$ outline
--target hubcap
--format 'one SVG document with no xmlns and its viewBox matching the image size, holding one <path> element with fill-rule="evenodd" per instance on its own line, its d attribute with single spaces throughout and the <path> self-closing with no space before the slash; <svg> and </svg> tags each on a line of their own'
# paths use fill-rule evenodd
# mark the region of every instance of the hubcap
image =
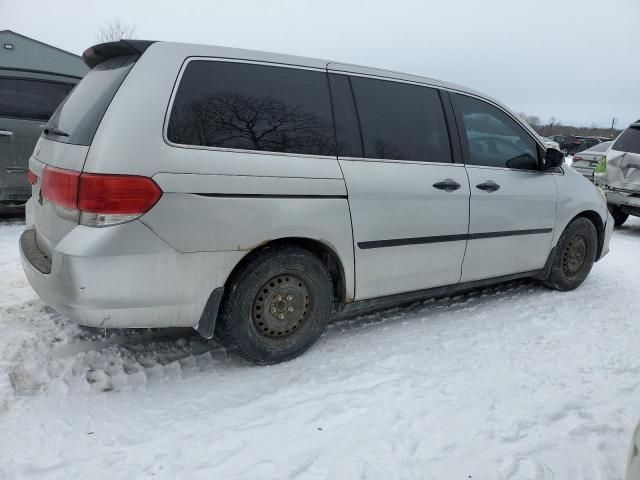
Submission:
<svg viewBox="0 0 640 480">
<path fill-rule="evenodd" d="M 588 251 L 586 239 L 581 235 L 577 235 L 571 239 L 565 249 L 563 256 L 563 272 L 566 276 L 571 277 L 576 276 L 582 269 L 585 263 L 587 256 L 587 251 Z"/>
<path fill-rule="evenodd" d="M 252 306 L 252 318 L 254 327 L 261 335 L 271 337 L 279 337 L 288 335 L 300 327 L 304 320 L 309 307 L 309 289 L 304 278 L 295 274 L 288 273 L 273 277 L 263 284 L 256 294 Z"/>
</svg>

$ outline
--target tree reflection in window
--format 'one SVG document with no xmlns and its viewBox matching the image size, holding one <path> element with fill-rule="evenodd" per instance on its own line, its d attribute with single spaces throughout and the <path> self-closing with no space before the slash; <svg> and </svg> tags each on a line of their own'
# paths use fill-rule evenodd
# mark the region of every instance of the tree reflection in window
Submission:
<svg viewBox="0 0 640 480">
<path fill-rule="evenodd" d="M 219 62 L 193 62 L 187 68 L 176 97 L 168 128 L 168 137 L 172 142 L 189 145 L 322 155 L 334 155 L 335 144 L 326 79 L 322 73 L 317 72 L 266 66 Z M 195 70 L 188 71 L 195 63 Z"/>
<path fill-rule="evenodd" d="M 175 143 L 201 145 L 205 146 L 279 152 L 301 152 L 328 155 L 332 153 L 334 146 L 331 125 L 297 105 L 291 105 L 273 98 L 237 94 L 232 92 L 228 92 L 209 96 L 180 107 L 176 113 L 182 120 L 171 123 L 169 136 Z"/>
</svg>

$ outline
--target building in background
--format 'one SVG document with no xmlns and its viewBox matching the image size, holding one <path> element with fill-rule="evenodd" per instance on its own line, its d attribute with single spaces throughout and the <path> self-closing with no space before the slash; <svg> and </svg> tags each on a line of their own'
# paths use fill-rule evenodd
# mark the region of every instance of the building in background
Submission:
<svg viewBox="0 0 640 480">
<path fill-rule="evenodd" d="M 2 30 L 0 34 L 0 207 L 24 203 L 29 198 L 31 191 L 28 179 L 28 161 L 31 154 L 44 126 L 58 105 L 88 70 L 81 57 L 74 54 L 8 30 Z"/>
</svg>

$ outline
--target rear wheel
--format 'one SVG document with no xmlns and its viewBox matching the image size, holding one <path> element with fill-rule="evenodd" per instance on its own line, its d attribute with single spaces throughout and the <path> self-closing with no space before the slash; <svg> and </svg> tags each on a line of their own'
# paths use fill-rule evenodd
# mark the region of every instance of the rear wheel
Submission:
<svg viewBox="0 0 640 480">
<path fill-rule="evenodd" d="M 629 216 L 629 214 L 623 212 L 621 208 L 616 205 L 608 204 L 608 208 L 614 220 L 614 227 L 620 227 L 625 223 Z"/>
<path fill-rule="evenodd" d="M 273 364 L 294 358 L 312 346 L 320 336 L 328 322 L 333 302 L 333 288 L 330 275 L 323 263 L 309 251 L 295 246 L 282 247 L 268 247 L 259 252 L 236 273 L 229 283 L 216 328 L 216 333 L 227 347 L 236 349 L 246 358 L 258 364 Z"/>
<path fill-rule="evenodd" d="M 592 222 L 585 218 L 577 218 L 566 227 L 557 244 L 549 277 L 544 281 L 545 285 L 560 291 L 568 291 L 576 288 L 584 282 L 592 267 L 596 256 L 598 239 L 597 232 Z"/>
</svg>

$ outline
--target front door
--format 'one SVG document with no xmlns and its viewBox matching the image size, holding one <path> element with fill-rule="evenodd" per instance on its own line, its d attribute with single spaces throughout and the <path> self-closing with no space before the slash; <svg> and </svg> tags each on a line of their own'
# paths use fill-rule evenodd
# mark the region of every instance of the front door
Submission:
<svg viewBox="0 0 640 480">
<path fill-rule="evenodd" d="M 453 163 L 448 133 L 439 93 L 436 89 L 388 80 L 330 74 L 337 133 L 339 160 L 346 181 L 353 226 L 356 280 L 356 300 L 424 289 L 459 282 L 466 243 L 469 215 L 469 185 L 464 165 Z"/>
<path fill-rule="evenodd" d="M 452 97 L 459 124 L 464 157 L 469 178 L 471 195 L 470 208 L 469 239 L 462 269 L 462 282 L 528 272 L 543 268 L 550 252 L 556 217 L 557 190 L 553 173 L 541 171 L 539 157 L 541 150 L 531 134 L 504 111 L 480 99 L 455 93 Z"/>
</svg>

